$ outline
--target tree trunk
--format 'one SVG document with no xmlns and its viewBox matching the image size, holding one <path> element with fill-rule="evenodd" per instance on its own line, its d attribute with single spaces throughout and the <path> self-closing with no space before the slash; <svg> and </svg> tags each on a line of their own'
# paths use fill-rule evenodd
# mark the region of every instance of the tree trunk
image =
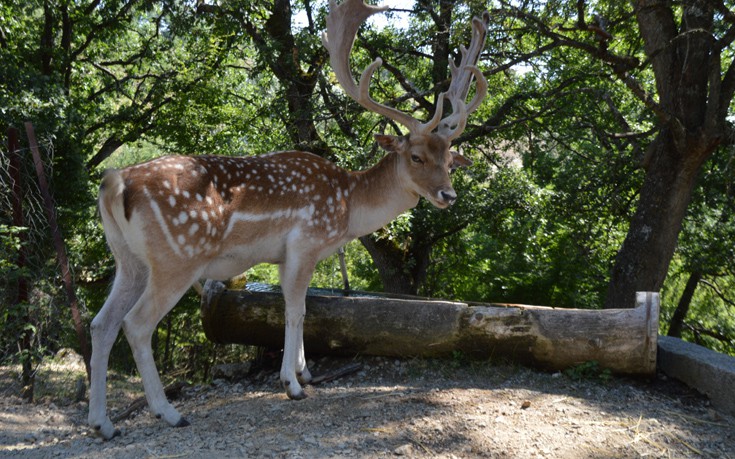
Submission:
<svg viewBox="0 0 735 459">
<path fill-rule="evenodd" d="M 29 402 L 33 402 L 35 377 L 33 370 L 33 334 L 32 321 L 28 314 L 29 306 L 29 280 L 25 274 L 27 267 L 27 255 L 28 247 L 26 243 L 28 238 L 26 232 L 22 231 L 17 235 L 20 245 L 15 263 L 18 269 L 15 297 L 11 299 L 13 305 L 23 311 L 23 315 L 15 319 L 20 323 L 30 325 L 24 328 L 17 341 L 22 364 L 21 381 L 22 386 L 21 397 Z M 11 182 L 12 220 L 12 225 L 17 228 L 25 227 L 23 208 L 22 160 L 19 150 L 19 133 L 16 129 L 11 127 L 8 131 L 9 163 L 8 171 Z"/>
<path fill-rule="evenodd" d="M 250 32 L 263 54 L 271 57 L 267 58 L 269 66 L 283 88 L 289 111 L 285 114 L 289 127 L 288 131 L 291 141 L 295 147 L 307 150 L 321 156 L 329 158 L 330 150 L 321 139 L 314 123 L 314 109 L 312 105 L 312 97 L 323 60 L 323 53 L 317 53 L 307 62 L 304 53 L 300 53 L 291 29 L 292 21 L 291 0 L 275 0 L 271 14 L 264 27 L 274 46 L 266 43 L 256 30 Z M 302 65 L 309 67 L 309 72 L 302 71 Z"/>
<path fill-rule="evenodd" d="M 667 274 L 699 170 L 724 139 L 726 122 L 724 118 L 733 96 L 727 84 L 721 85 L 720 50 L 714 47 L 712 2 L 697 0 L 683 1 L 681 9 L 681 29 L 676 26 L 675 11 L 669 3 L 641 0 L 634 7 L 646 54 L 649 58 L 656 82 L 657 101 L 648 98 L 648 104 L 658 116 L 661 130 L 647 150 L 643 165 L 646 171 L 638 205 L 625 240 L 615 260 L 604 308 L 620 308 L 633 307 L 636 291 L 659 291 Z"/>
<path fill-rule="evenodd" d="M 360 240 L 370 255 L 377 270 L 382 283 L 384 292 L 391 293 L 414 295 L 416 294 L 416 288 L 408 272 L 406 272 L 404 264 L 404 255 L 392 241 L 375 237 L 368 235 L 360 238 Z"/>
<path fill-rule="evenodd" d="M 451 357 L 458 352 L 473 358 L 499 358 L 536 365 L 553 370 L 560 370 L 591 361 L 597 361 L 600 366 L 619 373 L 634 374 L 651 374 L 655 371 L 658 322 L 658 293 L 640 293 L 637 297 L 638 308 L 622 310 L 579 310 L 517 305 L 479 305 L 418 299 L 409 300 L 372 296 L 307 296 L 304 341 L 306 350 L 313 353 L 347 355 L 362 354 L 407 357 Z M 215 343 L 236 343 L 282 348 L 285 301 L 279 293 L 253 293 L 241 290 L 227 290 L 222 283 L 207 281 L 202 299 L 202 321 L 206 336 Z"/>
<path fill-rule="evenodd" d="M 667 335 L 670 336 L 680 338 L 684 320 L 687 314 L 695 291 L 702 277 L 702 273 L 699 271 L 691 272 L 677 307 L 671 319 Z"/>
<path fill-rule="evenodd" d="M 664 129 L 650 146 L 647 154 L 651 162 L 648 166 L 641 191 L 638 205 L 625 240 L 616 258 L 606 298 L 605 308 L 628 308 L 634 305 L 636 291 L 660 291 L 676 247 L 678 237 L 694 187 L 699 168 L 704 159 L 712 153 L 696 155 L 697 151 L 678 152 L 670 130 Z"/>
<path fill-rule="evenodd" d="M 455 6 L 455 0 L 439 0 L 438 5 L 438 14 L 432 10 L 431 13 L 437 28 L 437 32 L 431 37 L 433 57 L 432 78 L 434 86 L 448 78 L 450 51 L 449 41 L 453 7 Z M 425 8 L 430 9 L 428 5 Z M 437 87 L 437 96 L 439 91 Z"/>
<path fill-rule="evenodd" d="M 44 24 L 39 47 L 40 67 L 41 71 L 44 76 L 51 76 L 53 72 L 54 43 L 56 20 L 53 13 L 55 8 L 46 0 L 43 7 L 44 15 Z"/>
<path fill-rule="evenodd" d="M 406 250 L 401 249 L 394 241 L 384 238 L 379 238 L 370 235 L 359 238 L 370 255 L 378 271 L 383 287 L 383 291 L 387 293 L 413 295 L 417 295 L 419 289 L 426 279 L 432 246 L 422 245 L 415 245 Z"/>
</svg>

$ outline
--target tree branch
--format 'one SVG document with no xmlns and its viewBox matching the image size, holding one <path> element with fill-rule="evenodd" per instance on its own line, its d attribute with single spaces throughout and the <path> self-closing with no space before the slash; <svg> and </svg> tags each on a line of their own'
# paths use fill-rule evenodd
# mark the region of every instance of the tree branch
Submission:
<svg viewBox="0 0 735 459">
<path fill-rule="evenodd" d="M 699 282 L 710 288 L 715 294 L 717 296 L 727 305 L 732 306 L 730 307 L 735 307 L 735 301 L 729 299 L 725 295 L 719 288 L 714 281 L 710 282 L 708 279 L 703 279 Z"/>
<path fill-rule="evenodd" d="M 345 114 L 346 113 L 345 106 L 337 102 L 337 98 L 328 90 L 325 80 L 320 78 L 319 81 L 319 90 L 325 105 L 327 109 L 335 121 L 340 130 L 344 135 L 353 140 L 357 140 L 357 136 Z M 351 102 L 347 101 L 348 105 Z"/>
<path fill-rule="evenodd" d="M 434 110 L 434 105 L 426 99 L 425 94 L 419 93 L 416 89 L 406 78 L 400 70 L 385 59 L 382 58 L 375 48 L 368 43 L 366 43 L 362 46 L 369 52 L 371 59 L 381 58 L 383 62 L 382 67 L 391 73 L 404 91 L 405 91 L 406 95 L 388 103 L 393 105 L 409 98 L 415 100 L 421 108 L 430 113 Z"/>
<path fill-rule="evenodd" d="M 450 229 L 441 233 L 432 236 L 429 240 L 423 243 L 427 245 L 432 246 L 442 239 L 449 237 L 462 231 L 469 226 L 470 221 L 464 221 Z"/>
<path fill-rule="evenodd" d="M 518 94 L 514 94 L 507 97 L 503 103 L 490 118 L 486 119 L 480 126 L 470 127 L 456 140 L 457 144 L 473 140 L 490 132 L 500 129 L 503 122 L 520 102 L 530 99 L 545 100 L 547 103 L 532 115 L 505 125 L 506 128 L 519 123 L 517 122 L 525 122 L 540 116 L 557 103 L 555 97 L 563 93 L 565 89 L 580 81 L 580 78 L 575 77 L 562 81 L 558 86 L 548 91 L 542 93 L 536 92 L 530 92 Z"/>
<path fill-rule="evenodd" d="M 716 11 L 721 14 L 726 21 L 732 24 L 735 24 L 735 12 L 731 11 L 721 0 L 708 0 L 713 6 Z"/>
<path fill-rule="evenodd" d="M 704 335 L 715 339 L 727 345 L 731 346 L 732 337 L 726 335 L 721 332 L 713 330 L 707 329 L 703 327 L 689 323 L 685 323 L 685 326 L 696 335 L 698 341 L 702 342 L 701 341 L 700 335 Z"/>
<path fill-rule="evenodd" d="M 70 62 L 72 62 L 89 47 L 101 31 L 111 28 L 115 24 L 119 23 L 122 17 L 128 14 L 136 2 L 138 0 L 129 0 L 127 3 L 123 4 L 121 8 L 108 19 L 104 20 L 93 26 L 80 46 L 70 54 Z M 95 1 L 87 7 L 85 11 L 85 16 L 90 16 L 92 11 L 102 2 Z"/>
<path fill-rule="evenodd" d="M 675 131 L 680 132 L 682 128 L 679 122 L 656 101 L 630 73 L 634 70 L 642 67 L 638 59 L 632 56 L 622 56 L 614 54 L 605 47 L 595 46 L 558 33 L 545 24 L 542 20 L 517 8 L 495 10 L 500 14 L 505 14 L 525 21 L 531 24 L 544 36 L 552 40 L 551 44 L 544 45 L 546 49 L 562 46 L 580 50 L 609 65 L 614 74 L 625 84 L 634 95 L 656 114 L 659 119 L 664 123 L 671 126 Z M 668 49 L 668 42 L 656 48 L 649 55 L 658 55 L 664 49 Z M 652 48 L 656 44 L 647 46 L 647 48 Z M 564 30 L 562 27 L 556 30 Z"/>
</svg>

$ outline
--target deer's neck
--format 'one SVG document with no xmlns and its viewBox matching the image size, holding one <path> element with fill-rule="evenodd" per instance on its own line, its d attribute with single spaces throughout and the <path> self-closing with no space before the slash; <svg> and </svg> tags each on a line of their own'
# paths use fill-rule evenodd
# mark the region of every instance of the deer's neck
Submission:
<svg viewBox="0 0 735 459">
<path fill-rule="evenodd" d="M 387 224 L 400 214 L 417 205 L 420 197 L 406 186 L 405 179 L 398 174 L 398 164 L 399 158 L 396 153 L 388 153 L 376 166 L 364 171 L 350 173 L 350 213 L 349 232 L 352 237 L 359 237 L 374 232 Z"/>
</svg>

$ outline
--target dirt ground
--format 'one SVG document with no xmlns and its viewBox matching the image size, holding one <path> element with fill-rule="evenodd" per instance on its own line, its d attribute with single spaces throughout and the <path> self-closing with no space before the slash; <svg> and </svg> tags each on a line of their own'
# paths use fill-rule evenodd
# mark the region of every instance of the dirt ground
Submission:
<svg viewBox="0 0 735 459">
<path fill-rule="evenodd" d="M 343 457 L 558 458 L 698 457 L 735 458 L 735 419 L 711 409 L 707 400 L 675 382 L 659 377 L 651 382 L 614 377 L 598 372 L 545 373 L 517 366 L 455 361 L 401 360 L 367 357 L 348 360 L 322 357 L 310 365 L 315 375 L 358 361 L 363 369 L 331 382 L 307 389 L 310 396 L 304 401 L 289 401 L 279 386 L 277 372 L 269 371 L 235 382 L 216 380 L 211 385 L 187 386 L 174 403 L 192 424 L 183 428 L 171 428 L 151 416 L 144 408 L 117 424 L 123 434 L 107 442 L 95 437 L 86 426 L 87 402 L 72 402 L 75 381 L 84 372 L 78 360 L 68 358 L 41 366 L 36 389 L 40 401 L 26 405 L 17 398 L 17 371 L 9 367 L 0 368 L 0 457 L 27 458 L 214 458 L 226 457 L 303 458 Z M 110 410 L 115 415 L 142 394 L 138 379 L 111 375 Z"/>
</svg>

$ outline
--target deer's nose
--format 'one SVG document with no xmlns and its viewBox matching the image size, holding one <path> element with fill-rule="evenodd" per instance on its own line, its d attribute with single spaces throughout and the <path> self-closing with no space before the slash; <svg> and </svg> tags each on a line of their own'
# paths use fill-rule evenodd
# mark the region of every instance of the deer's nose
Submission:
<svg viewBox="0 0 735 459">
<path fill-rule="evenodd" d="M 439 195 L 441 199 L 449 205 L 453 204 L 456 201 L 457 197 L 456 193 L 453 191 L 440 191 Z"/>
</svg>

